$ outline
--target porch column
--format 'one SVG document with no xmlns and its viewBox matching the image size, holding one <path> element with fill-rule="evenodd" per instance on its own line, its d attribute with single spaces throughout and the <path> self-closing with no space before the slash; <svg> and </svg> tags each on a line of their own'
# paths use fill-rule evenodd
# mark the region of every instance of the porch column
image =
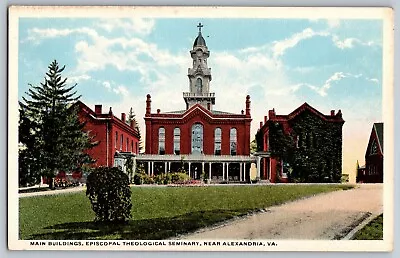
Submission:
<svg viewBox="0 0 400 258">
<path fill-rule="evenodd" d="M 202 168 L 201 175 L 204 171 L 204 162 L 202 162 Z"/>
<path fill-rule="evenodd" d="M 150 163 L 152 163 L 148 161 L 147 163 L 148 167 L 148 177 L 149 175 L 150 177 L 151 171 Z"/>
<path fill-rule="evenodd" d="M 154 176 L 154 161 L 151 162 L 151 168 L 152 166 L 151 171 L 151 176 Z"/>
<path fill-rule="evenodd" d="M 261 157 L 259 155 L 257 158 L 257 178 L 260 178 L 260 174 L 261 166 L 260 168 L 261 164 L 260 166 Z"/>
<path fill-rule="evenodd" d="M 223 167 L 223 180 L 225 180 L 225 162 L 222 163 Z"/>
<path fill-rule="evenodd" d="M 171 162 L 168 162 L 168 172 L 172 172 L 170 171 L 171 169 Z"/>
<path fill-rule="evenodd" d="M 240 179 L 238 180 L 242 181 L 242 177 L 243 179 L 242 174 L 243 170 L 242 169 L 243 163 L 240 163 L 240 174 L 239 172 Z"/>
<path fill-rule="evenodd" d="M 188 168 L 189 177 L 191 177 L 191 162 L 187 163 L 189 164 L 189 170 Z"/>
<path fill-rule="evenodd" d="M 167 172 L 167 162 L 165 162 L 164 171 L 166 175 Z"/>
<path fill-rule="evenodd" d="M 229 181 L 229 164 L 231 163 L 227 162 L 227 167 L 226 180 Z"/>
<path fill-rule="evenodd" d="M 243 166 L 244 166 L 243 177 L 243 181 L 246 181 L 246 163 L 244 163 Z"/>
<path fill-rule="evenodd" d="M 211 170 L 211 164 L 213 163 L 209 162 L 209 177 L 208 177 L 211 181 L 211 175 L 212 177 Z"/>
</svg>

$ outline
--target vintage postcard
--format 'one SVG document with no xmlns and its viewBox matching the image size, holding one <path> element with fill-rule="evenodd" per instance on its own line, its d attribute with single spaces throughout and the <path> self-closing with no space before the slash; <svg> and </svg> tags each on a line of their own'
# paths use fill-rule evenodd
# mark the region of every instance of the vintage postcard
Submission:
<svg viewBox="0 0 400 258">
<path fill-rule="evenodd" d="M 157 7 L 11 6 L 9 10 L 8 197 L 8 247 L 13 250 L 114 250 L 199 251 L 392 251 L 393 243 L 393 11 L 389 8 L 294 8 L 238 7 Z"/>
</svg>

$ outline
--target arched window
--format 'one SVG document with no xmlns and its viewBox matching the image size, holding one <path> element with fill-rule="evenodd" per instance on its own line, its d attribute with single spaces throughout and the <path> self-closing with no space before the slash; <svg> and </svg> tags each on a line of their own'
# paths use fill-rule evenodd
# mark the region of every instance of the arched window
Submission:
<svg viewBox="0 0 400 258">
<path fill-rule="evenodd" d="M 180 130 L 178 127 L 174 129 L 174 152 L 177 156 L 178 155 L 180 154 Z"/>
<path fill-rule="evenodd" d="M 116 132 L 115 135 L 115 147 L 117 150 L 117 144 L 119 139 L 118 138 L 118 132 Z"/>
<path fill-rule="evenodd" d="M 221 155 L 221 145 L 222 133 L 221 128 L 216 128 L 214 132 L 214 154 L 217 155 Z"/>
<path fill-rule="evenodd" d="M 159 127 L 159 153 L 160 155 L 164 155 L 165 153 L 165 128 L 161 127 L 160 129 Z"/>
<path fill-rule="evenodd" d="M 132 139 L 131 142 L 131 152 L 134 152 L 134 143 Z"/>
<path fill-rule="evenodd" d="M 196 83 L 197 94 L 198 93 L 202 93 L 202 82 L 201 78 L 197 78 Z"/>
<path fill-rule="evenodd" d="M 231 155 L 236 155 L 237 153 L 237 132 L 236 128 L 231 128 L 230 131 L 230 151 Z"/>
<path fill-rule="evenodd" d="M 203 126 L 200 124 L 197 123 L 192 126 L 192 151 L 193 155 L 195 153 L 202 154 L 203 152 Z"/>
</svg>

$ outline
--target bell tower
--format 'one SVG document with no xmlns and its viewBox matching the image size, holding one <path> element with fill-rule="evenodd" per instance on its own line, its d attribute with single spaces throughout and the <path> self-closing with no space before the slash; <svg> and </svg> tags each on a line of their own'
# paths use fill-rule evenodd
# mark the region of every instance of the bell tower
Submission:
<svg viewBox="0 0 400 258">
<path fill-rule="evenodd" d="M 188 109 L 195 104 L 199 104 L 208 109 L 208 110 L 212 110 L 212 108 L 215 103 L 215 93 L 210 93 L 210 82 L 212 78 L 211 75 L 211 68 L 208 68 L 207 62 L 210 52 L 209 52 L 204 39 L 201 32 L 203 26 L 200 22 L 197 26 L 199 30 L 198 35 L 194 42 L 193 47 L 190 53 L 193 63 L 192 68 L 188 68 L 189 88 L 189 92 L 184 92 L 183 95 L 186 105 L 186 109 Z"/>
</svg>

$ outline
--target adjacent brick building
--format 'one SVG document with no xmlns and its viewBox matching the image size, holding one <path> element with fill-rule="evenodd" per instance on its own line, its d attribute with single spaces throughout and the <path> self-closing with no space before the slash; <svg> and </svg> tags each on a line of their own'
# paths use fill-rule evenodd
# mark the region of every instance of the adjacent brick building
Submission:
<svg viewBox="0 0 400 258">
<path fill-rule="evenodd" d="M 329 115 L 325 115 L 320 112 L 306 103 L 287 115 L 277 115 L 274 109 L 269 111 L 268 116 L 264 116 L 264 122 L 260 122 L 260 127 L 256 136 L 258 148 L 257 157 L 257 165 L 260 169 L 259 173 L 262 180 L 268 180 L 271 182 L 288 182 L 290 173 L 299 178 L 292 178 L 301 182 L 340 182 L 342 171 L 342 127 L 344 123 L 340 109 L 336 114 L 333 109 Z M 274 155 L 270 146 L 272 142 L 279 145 L 279 141 L 287 141 L 286 152 L 290 152 L 290 158 L 294 164 L 290 164 L 283 158 L 278 155 Z M 282 149 L 275 152 L 282 152 Z M 272 134 L 272 128 L 275 130 Z M 301 164 L 305 164 L 304 168 Z"/>
<path fill-rule="evenodd" d="M 358 169 L 356 181 L 360 183 L 383 183 L 383 127 L 383 123 L 374 123 L 371 132 L 368 144 L 365 155 L 365 169 Z"/>
<path fill-rule="evenodd" d="M 135 122 L 131 121 L 129 125 L 126 121 L 126 114 L 122 113 L 120 118 L 118 118 L 113 114 L 111 106 L 108 112 L 103 112 L 102 105 L 95 105 L 95 112 L 79 100 L 76 105 L 78 106 L 78 115 L 80 120 L 85 123 L 84 130 L 88 132 L 91 136 L 95 136 L 93 140 L 99 143 L 91 149 L 87 150 L 87 152 L 95 161 L 94 166 L 106 166 L 110 167 L 119 165 L 117 161 L 121 161 L 120 157 L 131 155 L 133 156 L 139 153 L 139 135 L 135 127 Z"/>
</svg>

